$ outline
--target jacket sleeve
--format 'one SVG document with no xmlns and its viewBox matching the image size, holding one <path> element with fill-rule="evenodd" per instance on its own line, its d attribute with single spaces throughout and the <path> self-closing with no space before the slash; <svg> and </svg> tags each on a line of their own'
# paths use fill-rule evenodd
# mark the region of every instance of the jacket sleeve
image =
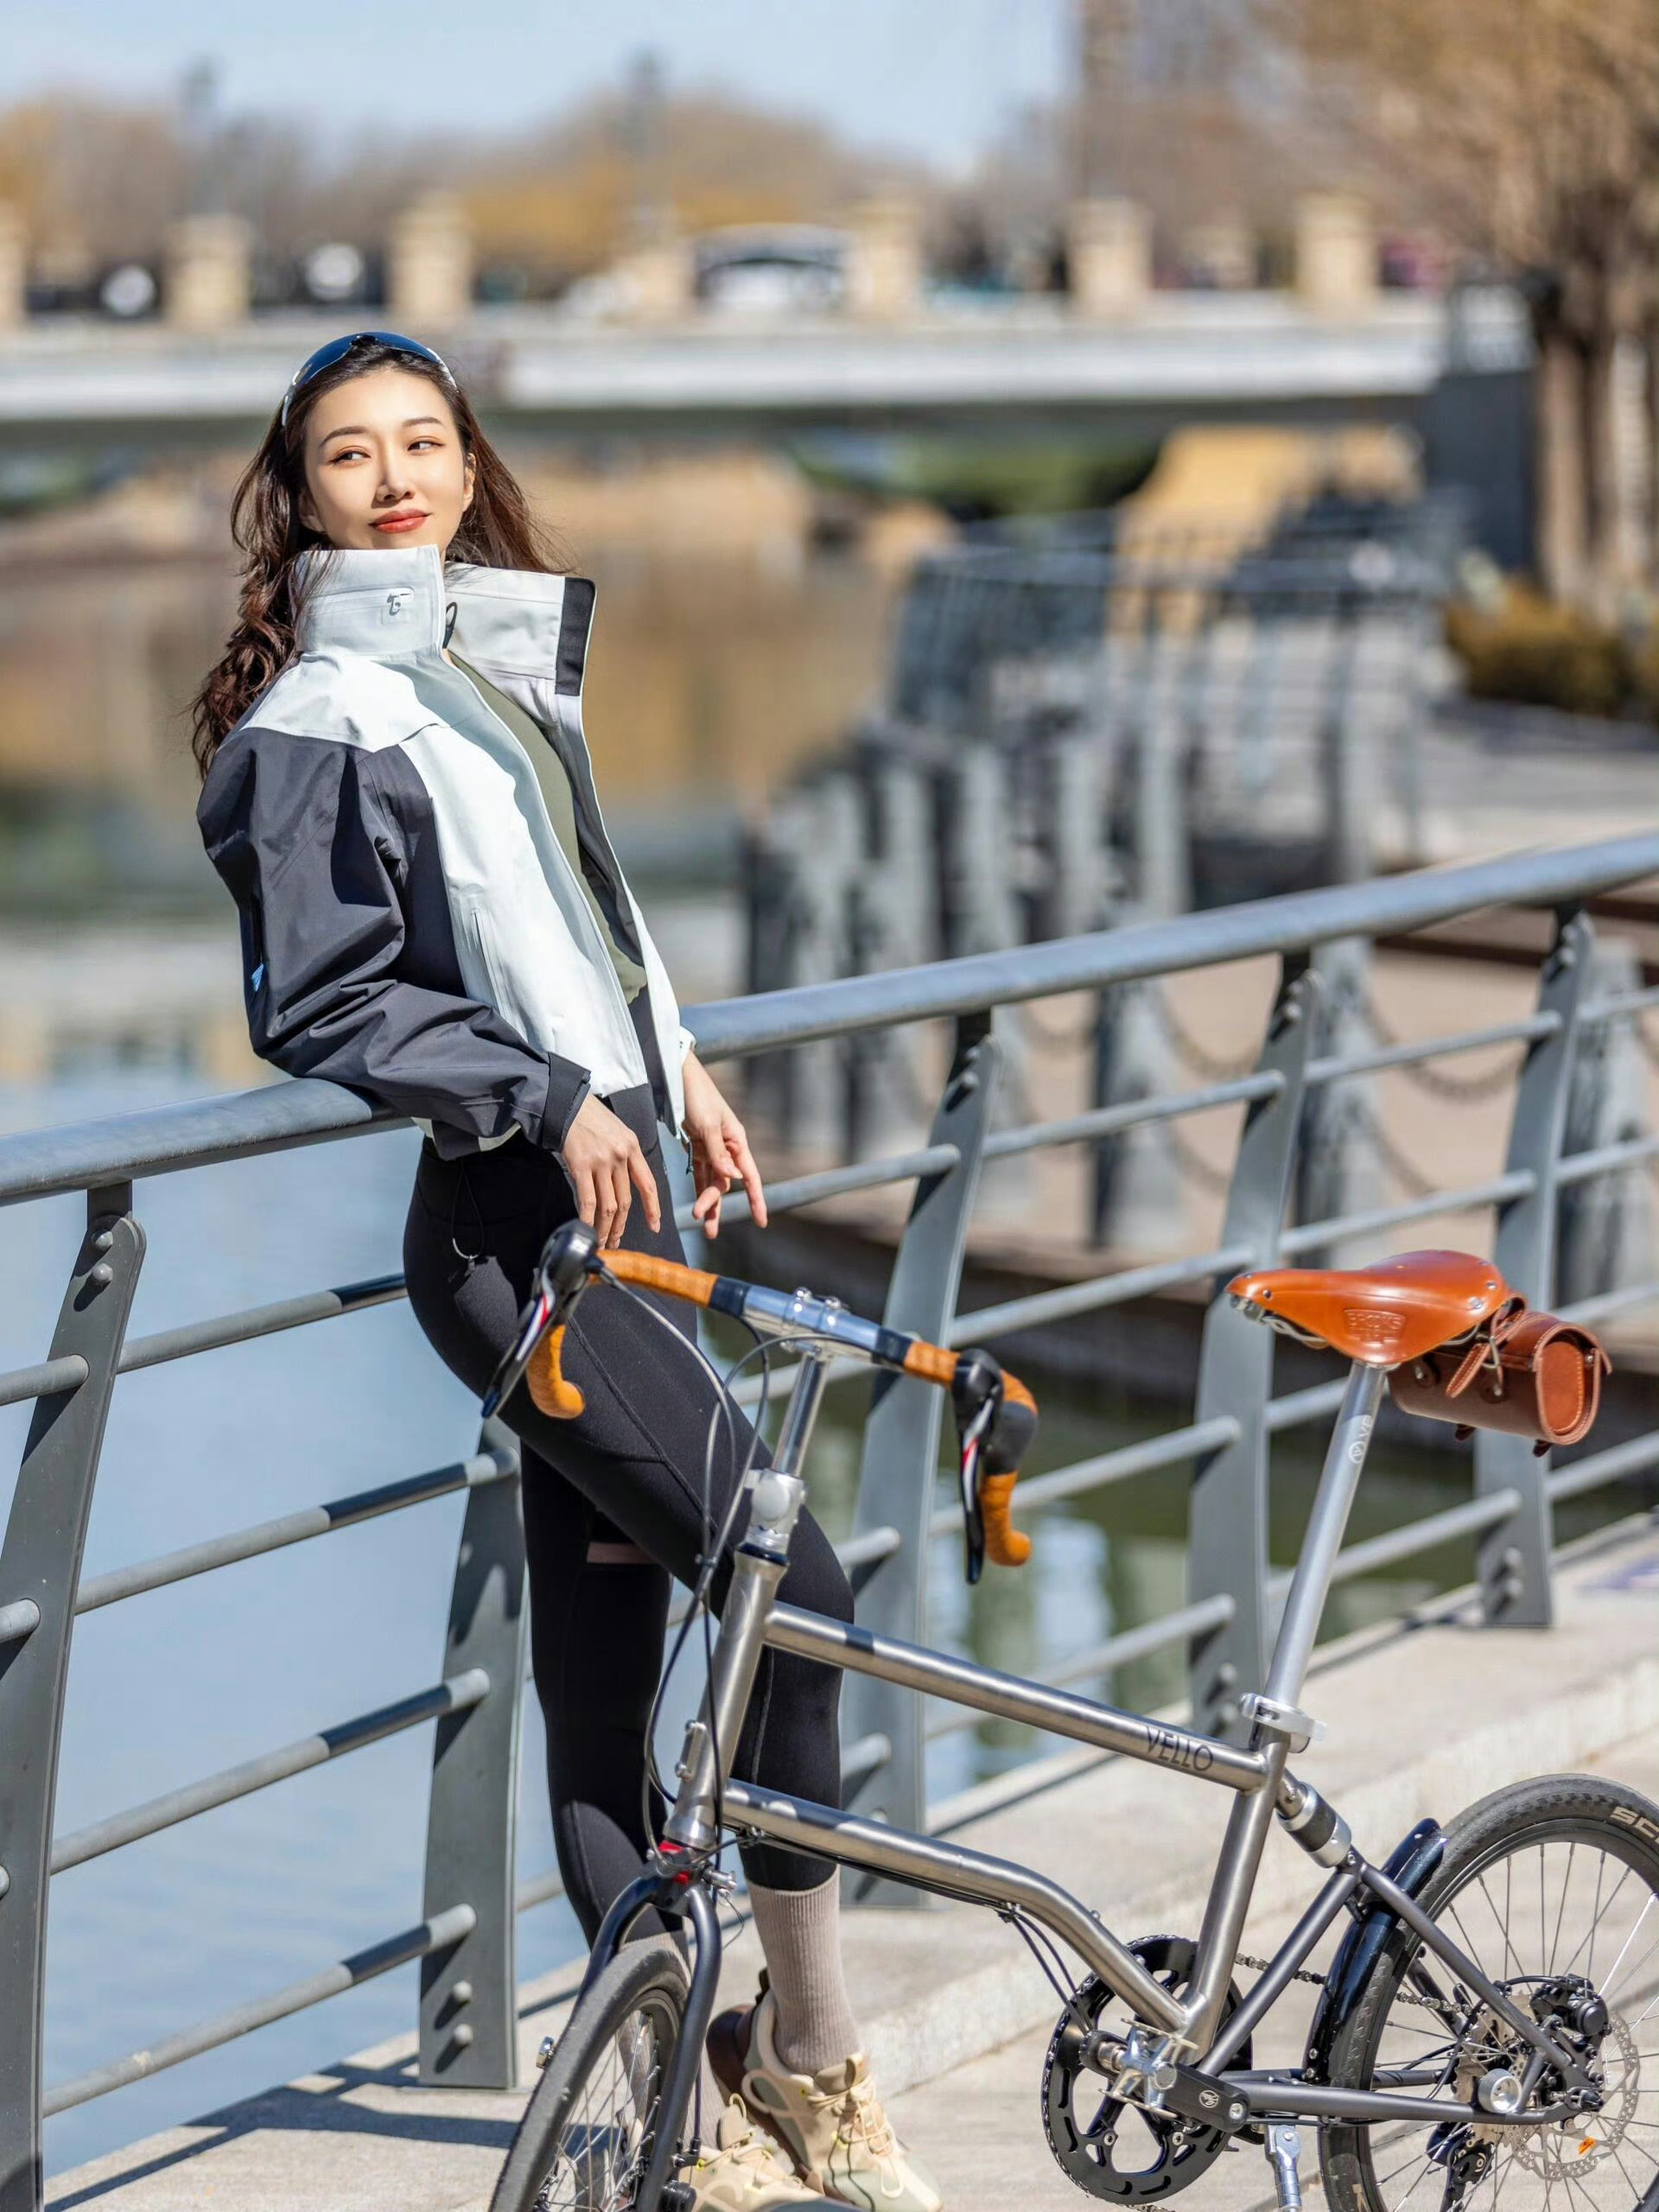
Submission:
<svg viewBox="0 0 1659 2212">
<path fill-rule="evenodd" d="M 488 1005 L 398 976 L 407 931 L 398 885 L 406 872 L 402 832 L 373 780 L 373 755 L 328 741 L 288 738 L 276 747 L 242 742 L 223 779 L 211 776 L 198 813 L 209 855 L 235 898 L 242 919 L 245 995 L 253 1050 L 289 1074 L 334 1080 L 397 1112 L 429 1122 L 438 1153 L 450 1158 L 520 1127 L 535 1144 L 557 1152 L 589 1086 L 588 1070 L 535 1049 Z"/>
</svg>

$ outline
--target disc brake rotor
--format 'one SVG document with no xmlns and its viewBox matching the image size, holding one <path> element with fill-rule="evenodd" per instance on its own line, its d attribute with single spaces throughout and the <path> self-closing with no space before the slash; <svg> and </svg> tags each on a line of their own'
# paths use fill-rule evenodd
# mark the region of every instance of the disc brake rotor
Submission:
<svg viewBox="0 0 1659 2212">
<path fill-rule="evenodd" d="M 1080 1985 L 1051 2039 L 1041 2085 L 1045 2133 L 1053 2157 L 1068 2178 L 1089 2194 L 1122 2202 L 1146 2202 L 1180 2192 L 1207 2172 L 1230 2140 L 1226 2132 L 1116 2097 L 1106 2077 L 1084 2063 L 1079 2024 L 1095 2031 L 1116 2005 L 1122 2024 L 1128 2024 L 1119 1999 L 1092 1975 Z M 1177 1998 L 1185 1994 L 1192 1976 L 1196 1947 L 1185 1937 L 1160 1936 L 1138 1940 L 1128 1947 L 1147 1970 Z M 1223 2015 L 1230 2014 L 1241 1999 L 1236 1986 L 1230 1984 Z M 1231 2063 L 1241 2069 L 1250 2065 L 1249 2040 Z"/>
</svg>

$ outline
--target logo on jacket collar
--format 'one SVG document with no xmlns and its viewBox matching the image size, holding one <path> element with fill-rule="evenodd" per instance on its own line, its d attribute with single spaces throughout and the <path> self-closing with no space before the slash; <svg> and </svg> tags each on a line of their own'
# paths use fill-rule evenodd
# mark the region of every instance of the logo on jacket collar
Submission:
<svg viewBox="0 0 1659 2212">
<path fill-rule="evenodd" d="M 397 620 L 404 615 L 413 595 L 412 589 L 399 588 L 388 591 L 385 602 L 385 612 L 389 619 Z"/>
</svg>

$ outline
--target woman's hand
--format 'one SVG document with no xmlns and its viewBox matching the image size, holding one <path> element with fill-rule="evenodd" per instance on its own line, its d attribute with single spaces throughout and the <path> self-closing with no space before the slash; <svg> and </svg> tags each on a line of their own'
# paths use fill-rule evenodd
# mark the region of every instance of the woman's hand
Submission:
<svg viewBox="0 0 1659 2212">
<path fill-rule="evenodd" d="M 685 1103 L 683 1128 L 692 1147 L 692 1172 L 696 1193 L 692 1211 L 710 1239 L 718 1233 L 721 1199 L 735 1177 L 741 1178 L 757 1226 L 765 1227 L 767 1217 L 761 1178 L 748 1146 L 744 1128 L 693 1051 L 688 1052 L 682 1065 Z"/>
<path fill-rule="evenodd" d="M 590 1092 L 570 1122 L 560 1155 L 574 1185 L 581 1219 L 594 1227 L 601 1249 L 613 1249 L 620 1243 L 632 1202 L 631 1185 L 638 1188 L 644 1201 L 646 1218 L 653 1232 L 661 1228 L 660 1208 L 656 1182 L 639 1141 L 625 1122 Z"/>
</svg>

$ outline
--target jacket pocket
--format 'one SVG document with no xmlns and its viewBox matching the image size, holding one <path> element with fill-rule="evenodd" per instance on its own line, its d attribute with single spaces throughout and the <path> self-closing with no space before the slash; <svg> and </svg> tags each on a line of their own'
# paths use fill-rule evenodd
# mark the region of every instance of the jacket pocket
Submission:
<svg viewBox="0 0 1659 2212">
<path fill-rule="evenodd" d="M 461 901 L 460 918 L 464 941 L 476 974 L 482 980 L 487 1001 L 505 1020 L 514 1020 L 505 972 L 489 918 L 480 898 L 470 893 Z"/>
</svg>

